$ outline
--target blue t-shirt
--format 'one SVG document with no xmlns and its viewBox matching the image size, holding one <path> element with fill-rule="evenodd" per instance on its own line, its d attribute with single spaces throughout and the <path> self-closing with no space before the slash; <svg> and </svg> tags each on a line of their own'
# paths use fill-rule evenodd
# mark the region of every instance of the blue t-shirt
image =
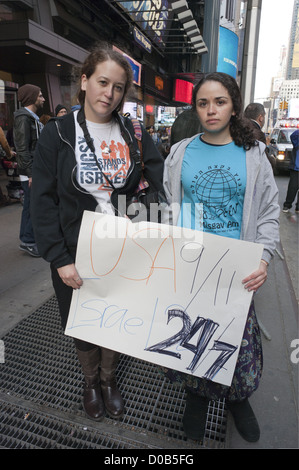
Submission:
<svg viewBox="0 0 299 470">
<path fill-rule="evenodd" d="M 246 153 L 243 148 L 236 146 L 234 142 L 223 145 L 214 145 L 206 143 L 198 136 L 187 146 L 182 164 L 181 177 L 184 193 L 178 225 L 227 237 L 239 239 L 241 230 L 244 197 L 246 184 Z"/>
</svg>

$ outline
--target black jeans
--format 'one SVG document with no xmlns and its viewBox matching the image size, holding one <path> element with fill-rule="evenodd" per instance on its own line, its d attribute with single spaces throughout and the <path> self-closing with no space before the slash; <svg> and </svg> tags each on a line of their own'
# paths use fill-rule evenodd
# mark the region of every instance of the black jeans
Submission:
<svg viewBox="0 0 299 470">
<path fill-rule="evenodd" d="M 288 208 L 289 209 L 291 208 L 297 193 L 296 211 L 298 211 L 299 209 L 299 196 L 298 192 L 299 188 L 299 171 L 294 170 L 290 170 L 290 176 L 287 193 L 285 202 L 284 203 L 284 208 Z"/>
<path fill-rule="evenodd" d="M 22 244 L 30 246 L 35 244 L 35 239 L 31 220 L 30 213 L 30 189 L 28 181 L 22 181 L 21 184 L 24 194 L 24 200 L 21 219 L 20 232 L 20 240 Z"/>
<path fill-rule="evenodd" d="M 61 322 L 63 330 L 65 330 L 67 322 L 71 301 L 72 297 L 73 289 L 65 284 L 61 279 L 58 273 L 57 269 L 52 266 L 51 267 L 52 281 L 54 289 L 57 299 L 61 318 Z M 84 341 L 79 339 L 74 338 L 74 341 L 77 348 L 82 351 L 88 351 L 96 347 L 95 345 Z"/>
</svg>

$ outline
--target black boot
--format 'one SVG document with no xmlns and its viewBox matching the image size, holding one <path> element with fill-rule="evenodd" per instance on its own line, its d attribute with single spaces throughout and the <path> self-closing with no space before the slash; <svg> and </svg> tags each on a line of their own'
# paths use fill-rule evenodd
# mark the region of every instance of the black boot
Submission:
<svg viewBox="0 0 299 470">
<path fill-rule="evenodd" d="M 102 420 L 105 414 L 105 410 L 102 398 L 99 380 L 99 374 L 100 352 L 98 347 L 97 347 L 89 351 L 82 351 L 77 348 L 77 353 L 83 372 L 85 380 L 83 395 L 83 406 L 88 417 L 96 421 Z"/>
<path fill-rule="evenodd" d="M 209 400 L 205 398 L 201 397 L 194 393 L 188 391 L 186 399 L 186 406 L 183 418 L 183 427 L 187 438 L 199 441 L 202 441 L 204 437 L 207 415 Z"/>
<path fill-rule="evenodd" d="M 101 355 L 100 378 L 101 385 L 102 395 L 106 410 L 108 414 L 111 418 L 119 418 L 123 416 L 124 410 L 124 403 L 116 382 L 116 377 L 115 375 L 119 357 L 120 353 L 111 350 L 106 348 L 101 348 Z"/>
<path fill-rule="evenodd" d="M 240 402 L 232 403 L 228 403 L 228 408 L 232 415 L 234 419 L 235 425 L 237 429 L 240 434 L 246 441 L 251 442 L 258 442 L 260 435 L 260 431 L 258 423 L 253 411 L 249 403 L 248 398 Z"/>
</svg>

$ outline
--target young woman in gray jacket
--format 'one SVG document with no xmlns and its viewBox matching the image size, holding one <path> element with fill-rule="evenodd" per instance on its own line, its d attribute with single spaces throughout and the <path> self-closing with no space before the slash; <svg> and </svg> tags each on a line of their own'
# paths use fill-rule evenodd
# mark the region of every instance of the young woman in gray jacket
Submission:
<svg viewBox="0 0 299 470">
<path fill-rule="evenodd" d="M 234 78 L 222 73 L 212 73 L 205 76 L 193 89 L 193 106 L 199 117 L 204 132 L 174 144 L 165 163 L 164 178 L 164 188 L 170 208 L 168 222 L 172 224 L 205 231 L 221 236 L 234 238 L 264 244 L 264 249 L 262 259 L 258 270 L 248 275 L 243 281 L 245 288 L 254 292 L 263 285 L 267 278 L 267 267 L 274 253 L 276 243 L 279 239 L 279 220 L 278 191 L 275 183 L 271 166 L 265 153 L 265 145 L 255 140 L 249 124 L 242 114 L 242 101 L 239 88 Z M 258 424 L 248 400 L 249 396 L 257 389 L 262 373 L 262 354 L 261 339 L 253 303 L 251 303 L 232 383 L 230 387 L 169 369 L 164 372 L 172 381 L 184 383 L 187 394 L 183 425 L 187 437 L 198 440 L 203 438 L 209 400 L 225 399 L 232 414 L 237 428 L 242 437 L 248 441 L 254 442 L 258 440 L 260 433 Z M 200 218 L 196 209 L 202 203 L 202 209 Z"/>
</svg>

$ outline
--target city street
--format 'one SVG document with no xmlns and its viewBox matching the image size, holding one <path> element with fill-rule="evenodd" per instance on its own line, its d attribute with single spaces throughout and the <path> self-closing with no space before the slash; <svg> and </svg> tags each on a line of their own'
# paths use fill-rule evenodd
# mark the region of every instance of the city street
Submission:
<svg viewBox="0 0 299 470">
<path fill-rule="evenodd" d="M 224 447 L 233 449 L 238 448 L 298 448 L 298 364 L 291 360 L 292 347 L 291 342 L 298 337 L 298 226 L 299 214 L 295 214 L 294 207 L 289 214 L 281 213 L 281 245 L 277 247 L 277 253 L 269 269 L 269 275 L 267 283 L 256 296 L 256 308 L 263 333 L 264 361 L 264 373 L 260 387 L 251 399 L 251 403 L 256 413 L 261 429 L 261 440 L 254 444 L 247 443 L 239 436 L 234 427 L 230 416 L 228 415 Z M 14 202 L 0 208 L 0 244 L 1 248 L 0 289 L 0 336 L 8 353 L 13 350 L 13 345 L 8 344 L 21 324 L 26 326 L 26 322 L 54 296 L 48 264 L 41 258 L 36 259 L 19 250 L 18 232 L 22 207 L 20 203 Z M 164 434 L 158 436 L 144 425 L 139 429 L 138 412 L 134 411 L 136 423 L 132 426 L 123 427 L 108 419 L 98 425 L 94 423 L 90 424 L 94 433 L 96 426 L 104 433 L 110 433 L 116 441 L 120 439 L 123 443 L 123 448 L 132 448 L 133 442 L 137 448 L 186 448 L 190 446 L 196 448 L 201 446 L 188 443 L 181 437 L 171 438 L 164 422 Z M 9 366 L 8 361 L 0 366 L 0 411 L 20 406 L 28 410 L 28 415 L 47 413 L 49 420 L 63 420 L 69 424 L 87 426 L 90 422 L 84 420 L 71 409 L 66 411 L 45 403 L 39 395 L 35 398 L 28 397 L 21 391 L 9 386 L 9 381 L 1 382 L 1 369 Z M 276 179 L 279 190 L 281 207 L 285 196 L 288 182 L 287 175 L 279 175 Z M 151 397 L 151 377 L 145 376 L 137 386 L 147 389 L 144 393 Z M 9 447 L 9 440 L 4 440 L 5 430 L 0 423 L 0 447 Z M 182 436 L 178 415 L 181 416 L 183 410 L 174 410 L 174 419 L 178 421 L 176 436 Z M 26 351 L 34 337 L 24 336 L 21 342 Z M 72 344 L 67 342 L 66 349 L 61 351 L 61 356 L 72 354 Z M 1 169 L 0 178 L 1 186 L 5 194 L 6 177 Z M 9 360 L 11 365 L 10 376 L 14 375 L 13 357 Z M 39 350 L 36 350 L 36 362 L 39 363 Z M 97 448 L 109 448 L 110 444 L 104 444 Z M 72 375 L 72 371 L 67 370 L 66 375 Z M 129 394 L 129 400 L 136 401 Z M 16 349 L 12 356 L 19 353 Z M 21 425 L 12 425 L 12 429 Z M 149 404 L 144 403 L 145 410 Z M 54 350 L 59 353 L 59 347 Z M 36 368 L 33 363 L 30 368 Z M 66 393 L 63 389 L 59 393 Z"/>
</svg>

